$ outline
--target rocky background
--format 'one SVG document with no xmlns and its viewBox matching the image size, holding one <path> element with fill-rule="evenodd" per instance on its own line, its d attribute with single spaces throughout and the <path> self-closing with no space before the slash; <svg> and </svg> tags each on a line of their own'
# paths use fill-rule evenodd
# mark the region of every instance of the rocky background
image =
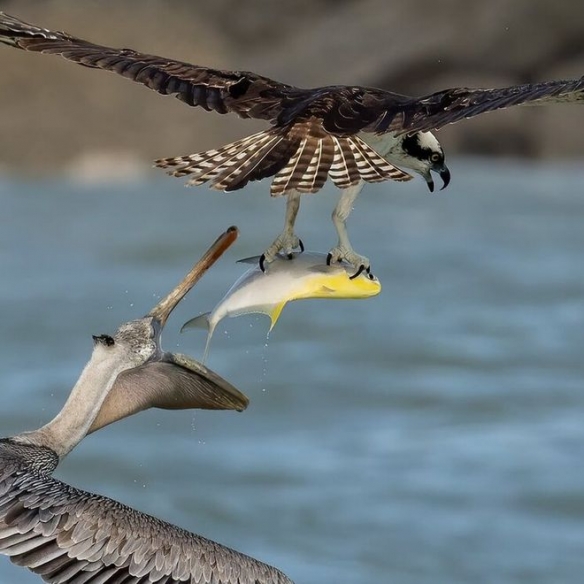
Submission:
<svg viewBox="0 0 584 584">
<path fill-rule="evenodd" d="M 127 47 L 219 68 L 252 70 L 295 85 L 310 86 L 341 83 L 374 85 L 403 93 L 424 94 L 451 86 L 496 86 L 584 75 L 584 2 L 539 0 L 490 0 L 486 2 L 463 0 L 188 0 L 125 0 L 115 1 L 79 0 L 0 0 L 0 9 L 34 23 L 61 30 L 101 43 Z M 0 45 L 0 170 L 30 175 L 63 172 L 82 175 L 103 172 L 122 175 L 149 167 L 152 159 L 214 147 L 262 128 L 262 124 L 195 110 L 112 75 L 83 68 L 51 56 L 29 54 Z M 584 112 L 574 105 L 543 108 L 516 108 L 445 128 L 439 135 L 449 154 L 566 158 L 584 157 Z"/>
</svg>

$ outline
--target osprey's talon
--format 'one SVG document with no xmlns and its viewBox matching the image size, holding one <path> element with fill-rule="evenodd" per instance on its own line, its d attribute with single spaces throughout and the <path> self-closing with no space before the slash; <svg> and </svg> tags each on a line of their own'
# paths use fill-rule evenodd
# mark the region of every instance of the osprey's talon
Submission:
<svg viewBox="0 0 584 584">
<path fill-rule="evenodd" d="M 373 280 L 377 279 L 371 271 L 371 267 L 369 266 L 365 271 L 368 279 L 373 281 Z"/>
<path fill-rule="evenodd" d="M 329 254 L 327 256 L 327 265 L 330 265 L 335 262 L 342 262 L 344 261 L 353 266 L 357 272 L 354 276 L 355 277 L 364 271 L 370 274 L 370 262 L 368 258 L 358 254 L 349 246 L 338 245 L 330 250 Z"/>
<path fill-rule="evenodd" d="M 264 252 L 260 257 L 259 262 L 259 266 L 262 272 L 265 272 L 265 267 L 266 255 Z"/>
<path fill-rule="evenodd" d="M 261 270 L 265 272 L 266 265 L 273 261 L 279 254 L 282 257 L 286 257 L 291 260 L 294 258 L 294 249 L 300 248 L 301 252 L 304 251 L 304 246 L 300 239 L 292 232 L 284 230 L 263 253 L 260 258 L 259 265 Z"/>
<path fill-rule="evenodd" d="M 356 273 L 349 277 L 350 280 L 352 280 L 356 278 L 362 273 L 365 271 L 368 274 L 370 274 L 370 268 L 364 268 L 366 267 L 362 264 L 361 264 L 358 269 Z"/>
</svg>

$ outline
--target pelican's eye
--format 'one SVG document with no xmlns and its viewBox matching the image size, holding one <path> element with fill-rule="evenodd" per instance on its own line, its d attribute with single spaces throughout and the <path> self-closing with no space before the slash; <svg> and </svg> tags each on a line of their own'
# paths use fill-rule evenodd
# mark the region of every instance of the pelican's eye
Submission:
<svg viewBox="0 0 584 584">
<path fill-rule="evenodd" d="M 105 346 L 113 346 L 115 343 L 114 339 L 111 336 L 107 335 L 93 335 L 93 339 L 95 344 L 99 343 L 104 345 Z"/>
</svg>

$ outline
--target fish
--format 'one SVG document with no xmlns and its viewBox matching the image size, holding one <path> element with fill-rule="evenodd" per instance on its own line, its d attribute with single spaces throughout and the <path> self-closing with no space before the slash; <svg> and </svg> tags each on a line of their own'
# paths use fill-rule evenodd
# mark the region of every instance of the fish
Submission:
<svg viewBox="0 0 584 584">
<path fill-rule="evenodd" d="M 181 328 L 181 332 L 193 328 L 207 329 L 207 338 L 203 360 L 208 356 L 209 345 L 217 324 L 224 318 L 256 313 L 268 315 L 271 321 L 269 332 L 273 329 L 285 305 L 290 301 L 312 298 L 343 299 L 360 299 L 375 296 L 381 292 L 381 283 L 374 275 L 363 272 L 352 278 L 354 267 L 346 262 L 337 262 L 327 266 L 327 254 L 305 251 L 284 255 L 278 254 L 275 260 L 266 266 L 265 272 L 258 266 L 259 256 L 242 259 L 237 262 L 255 265 L 242 274 L 213 309 L 189 320 Z"/>
</svg>

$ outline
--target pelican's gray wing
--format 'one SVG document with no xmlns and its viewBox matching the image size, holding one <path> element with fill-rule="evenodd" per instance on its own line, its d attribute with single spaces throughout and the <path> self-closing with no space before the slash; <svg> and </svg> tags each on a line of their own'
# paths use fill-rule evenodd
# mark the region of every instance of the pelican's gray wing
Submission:
<svg viewBox="0 0 584 584">
<path fill-rule="evenodd" d="M 144 85 L 164 95 L 172 95 L 191 106 L 200 106 L 209 111 L 213 110 L 219 113 L 233 112 L 244 118 L 254 118 L 275 121 L 282 109 L 282 103 L 288 94 L 299 95 L 305 91 L 250 72 L 236 71 L 223 71 L 142 53 L 129 49 L 120 49 L 97 45 L 63 32 L 53 31 L 30 24 L 0 11 L 0 42 L 28 51 L 55 54 L 84 66 L 111 71 Z"/>
<path fill-rule="evenodd" d="M 8 555 L 15 564 L 29 568 L 51 584 L 261 584 L 291 584 L 290 580 L 279 570 L 236 551 L 132 509 L 108 498 L 76 489 L 46 475 L 33 473 L 25 468 L 18 468 L 18 462 L 0 459 L 0 553 Z"/>
<path fill-rule="evenodd" d="M 377 132 L 393 131 L 399 134 L 435 130 L 447 125 L 491 111 L 519 105 L 543 105 L 565 103 L 584 103 L 584 77 L 579 79 L 554 81 L 531 84 L 526 84 L 496 89 L 478 89 L 458 88 L 448 89 L 419 98 L 412 98 L 404 101 L 403 96 L 388 94 L 384 107 L 385 111 L 373 128 Z"/>
</svg>

